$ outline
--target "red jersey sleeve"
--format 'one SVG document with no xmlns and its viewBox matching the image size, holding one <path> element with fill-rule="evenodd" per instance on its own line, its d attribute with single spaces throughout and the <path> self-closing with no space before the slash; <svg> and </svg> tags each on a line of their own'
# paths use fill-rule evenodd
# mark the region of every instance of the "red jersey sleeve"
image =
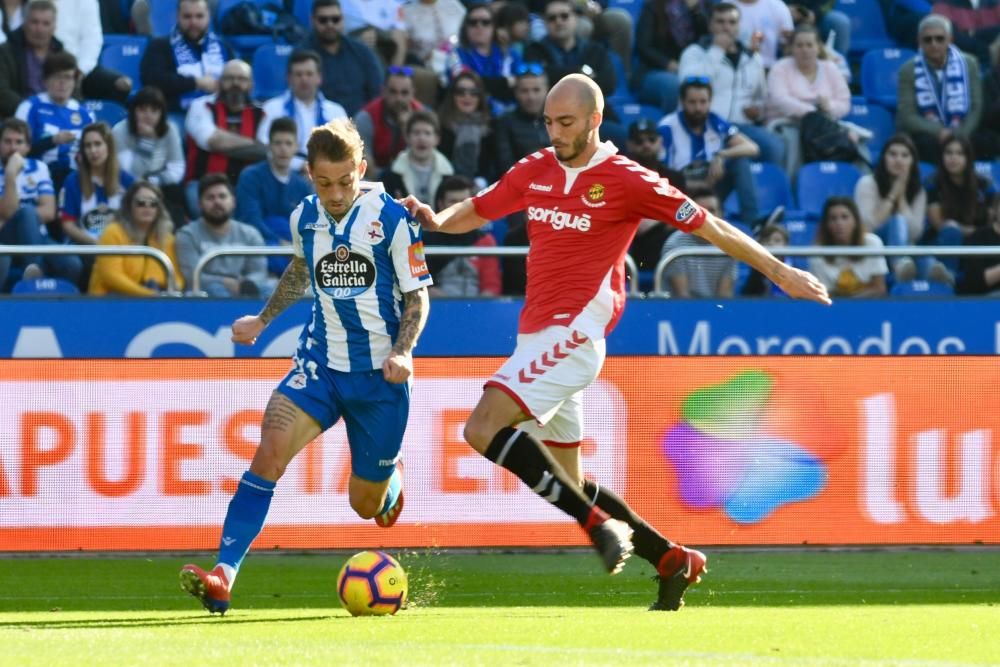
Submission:
<svg viewBox="0 0 1000 667">
<path fill-rule="evenodd" d="M 653 171 L 635 165 L 639 170 L 629 169 L 631 199 L 634 203 L 635 211 L 642 217 L 664 222 L 688 233 L 695 231 L 705 222 L 707 212 L 666 180 Z"/>
<path fill-rule="evenodd" d="M 523 198 L 524 188 L 527 183 L 525 174 L 526 162 L 518 162 L 496 182 L 483 190 L 473 198 L 473 204 L 478 216 L 488 220 L 497 220 L 526 207 Z"/>
</svg>

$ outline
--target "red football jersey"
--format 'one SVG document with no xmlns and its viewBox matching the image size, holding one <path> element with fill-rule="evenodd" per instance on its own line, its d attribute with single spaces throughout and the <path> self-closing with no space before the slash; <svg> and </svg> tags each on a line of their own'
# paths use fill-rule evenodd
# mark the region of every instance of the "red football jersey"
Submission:
<svg viewBox="0 0 1000 667">
<path fill-rule="evenodd" d="M 524 209 L 530 246 L 527 262 L 527 293 L 519 324 L 520 333 L 533 333 L 553 324 L 569 326 L 599 340 L 612 330 L 623 310 L 625 299 L 624 258 L 642 218 L 666 221 L 684 232 L 692 232 L 704 223 L 706 212 L 654 172 L 619 154 L 612 144 L 603 143 L 587 167 L 569 168 L 561 164 L 550 147 L 521 159 L 498 182 L 478 194 L 473 201 L 478 216 L 493 220 Z"/>
</svg>

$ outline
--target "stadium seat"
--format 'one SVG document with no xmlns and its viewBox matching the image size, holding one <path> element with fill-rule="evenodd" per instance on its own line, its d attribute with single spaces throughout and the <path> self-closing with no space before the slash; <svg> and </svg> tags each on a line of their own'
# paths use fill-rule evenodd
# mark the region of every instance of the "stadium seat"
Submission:
<svg viewBox="0 0 1000 667">
<path fill-rule="evenodd" d="M 151 34 L 152 37 L 160 37 L 169 35 L 176 23 L 178 0 L 155 0 L 150 2 L 150 20 L 152 29 Z"/>
<path fill-rule="evenodd" d="M 101 121 L 112 127 L 120 121 L 127 117 L 128 113 L 126 109 L 118 103 L 108 100 L 85 100 L 83 103 L 84 107 L 89 111 L 96 121 Z"/>
<path fill-rule="evenodd" d="M 890 290 L 890 295 L 894 296 L 917 297 L 953 297 L 955 293 L 952 287 L 944 283 L 921 280 L 913 280 L 894 284 Z"/>
<path fill-rule="evenodd" d="M 627 129 L 630 124 L 642 118 L 648 119 L 654 123 L 658 123 L 665 114 L 658 106 L 645 104 L 633 103 L 627 103 L 625 104 L 615 105 L 614 108 L 619 117 L 621 124 Z"/>
<path fill-rule="evenodd" d="M 110 42 L 105 41 L 100 55 L 99 64 L 104 67 L 117 71 L 131 78 L 133 82 L 133 90 L 137 90 L 141 87 L 140 66 L 148 41 L 145 36 L 133 36 L 122 36 Z"/>
<path fill-rule="evenodd" d="M 300 24 L 308 30 L 311 30 L 311 13 L 313 0 L 293 0 L 293 13 Z"/>
<path fill-rule="evenodd" d="M 850 55 L 855 56 L 874 50 L 895 47 L 894 43 L 887 32 L 881 8 L 877 0 L 838 0 L 834 8 L 846 14 L 850 20 L 851 32 Z"/>
<path fill-rule="evenodd" d="M 794 246 L 805 246 L 814 245 L 815 243 L 818 224 L 816 220 L 809 219 L 808 215 L 803 210 L 786 210 L 784 218 L 783 224 L 789 234 L 789 245 Z"/>
<path fill-rule="evenodd" d="M 861 70 L 861 86 L 863 94 L 867 100 L 894 110 L 896 106 L 898 79 L 898 72 L 901 66 L 915 55 L 913 50 L 902 48 L 887 48 L 867 52 L 862 59 Z"/>
<path fill-rule="evenodd" d="M 78 288 L 68 281 L 56 278 L 40 278 L 28 280 L 19 280 L 12 288 L 11 294 L 21 296 L 71 295 L 79 294 Z"/>
<path fill-rule="evenodd" d="M 977 174 L 993 183 L 995 190 L 999 181 L 997 179 L 1000 175 L 1000 163 L 994 162 L 976 160 L 975 165 L 975 169 Z"/>
<path fill-rule="evenodd" d="M 608 50 L 608 54 L 613 66 L 616 77 L 616 86 L 615 91 L 608 97 L 608 103 L 614 105 L 616 109 L 622 105 L 637 103 L 637 100 L 629 88 L 628 83 L 628 78 L 625 72 L 624 64 L 619 55 L 612 50 Z"/>
<path fill-rule="evenodd" d="M 608 0 L 607 5 L 607 9 L 617 8 L 625 11 L 631 15 L 633 23 L 633 33 L 638 24 L 643 4 L 643 0 Z"/>
<path fill-rule="evenodd" d="M 248 35 L 223 35 L 220 28 L 221 22 L 225 14 L 241 3 L 251 1 L 261 7 L 268 4 L 267 0 L 219 0 L 215 11 L 214 26 L 217 33 L 236 51 L 238 56 L 249 61 L 259 47 L 274 43 L 275 37 L 271 35 L 252 34 Z"/>
<path fill-rule="evenodd" d="M 878 158 L 885 143 L 895 132 L 895 122 L 891 113 L 881 106 L 867 103 L 867 101 L 855 102 L 852 97 L 851 111 L 843 120 L 852 122 L 871 131 L 873 136 L 867 142 L 873 163 L 877 162 Z"/>
<path fill-rule="evenodd" d="M 778 206 L 789 208 L 793 205 L 791 190 L 787 176 L 783 170 L 775 164 L 766 162 L 752 162 L 751 168 L 758 199 L 758 208 L 764 216 Z M 729 219 L 739 215 L 739 204 L 734 190 L 726 199 L 723 205 L 724 213 Z"/>
<path fill-rule="evenodd" d="M 287 79 L 286 74 L 287 66 L 293 47 L 289 45 L 272 43 L 260 46 L 254 51 L 252 62 L 254 85 L 253 95 L 257 100 L 266 100 L 280 95 L 287 90 Z"/>
<path fill-rule="evenodd" d="M 800 169 L 797 176 L 797 192 L 798 206 L 812 219 L 819 219 L 824 204 L 830 196 L 842 196 L 853 197 L 855 185 L 861 174 L 851 163 L 823 161 L 804 164 Z"/>
<path fill-rule="evenodd" d="M 935 164 L 921 161 L 917 164 L 920 172 L 921 180 L 925 185 L 933 177 L 936 172 L 937 168 Z"/>
</svg>

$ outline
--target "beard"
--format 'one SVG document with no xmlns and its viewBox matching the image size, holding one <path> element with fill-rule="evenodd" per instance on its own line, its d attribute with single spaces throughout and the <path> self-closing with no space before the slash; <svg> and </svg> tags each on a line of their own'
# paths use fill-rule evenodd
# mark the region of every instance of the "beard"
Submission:
<svg viewBox="0 0 1000 667">
<path fill-rule="evenodd" d="M 220 93 L 221 100 L 226 108 L 232 110 L 240 110 L 248 104 L 249 98 L 247 93 L 239 89 L 231 89 L 229 90 L 222 90 Z"/>
<path fill-rule="evenodd" d="M 202 210 L 202 219 L 211 227 L 217 228 L 223 226 L 230 218 L 230 213 L 218 214 L 214 211 Z"/>
<path fill-rule="evenodd" d="M 563 162 L 570 162 L 582 154 L 588 143 L 589 135 L 592 128 L 588 120 L 586 129 L 574 138 L 568 147 L 556 148 L 555 151 L 556 157 Z"/>
</svg>

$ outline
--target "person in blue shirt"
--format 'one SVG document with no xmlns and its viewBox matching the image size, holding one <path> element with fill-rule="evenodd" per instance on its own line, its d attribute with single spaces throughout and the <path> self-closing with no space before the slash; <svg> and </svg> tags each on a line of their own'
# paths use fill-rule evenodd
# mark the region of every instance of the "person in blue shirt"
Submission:
<svg viewBox="0 0 1000 667">
<path fill-rule="evenodd" d="M 267 325 L 312 286 L 313 313 L 301 334 L 291 369 L 272 394 L 261 425 L 261 443 L 229 506 L 223 526 L 217 564 L 210 572 L 190 563 L 180 571 L 181 586 L 211 612 L 224 613 L 229 607 L 231 587 L 250 545 L 262 529 L 276 484 L 290 462 L 306 445 L 343 418 L 351 451 L 350 504 L 359 516 L 387 528 L 395 523 L 403 506 L 399 460 L 403 434 L 407 423 L 413 367 L 412 351 L 428 315 L 427 287 L 433 282 L 425 260 L 419 224 L 377 183 L 361 183 L 366 171 L 362 139 L 351 121 L 340 118 L 314 130 L 307 145 L 307 165 L 318 194 L 306 197 L 289 217 L 295 255 L 261 313 L 234 321 L 232 341 L 251 346 Z"/>
<path fill-rule="evenodd" d="M 292 239 L 288 223 L 288 217 L 301 200 L 313 192 L 312 186 L 306 177 L 291 167 L 298 150 L 297 128 L 295 120 L 288 117 L 280 117 L 270 124 L 268 138 L 268 160 L 249 166 L 241 172 L 236 189 L 237 198 L 236 219 L 253 226 L 260 232 L 266 244 L 270 246 L 290 246 Z M 268 260 L 268 271 L 280 275 L 288 265 L 288 258 L 272 255 Z"/>
</svg>

